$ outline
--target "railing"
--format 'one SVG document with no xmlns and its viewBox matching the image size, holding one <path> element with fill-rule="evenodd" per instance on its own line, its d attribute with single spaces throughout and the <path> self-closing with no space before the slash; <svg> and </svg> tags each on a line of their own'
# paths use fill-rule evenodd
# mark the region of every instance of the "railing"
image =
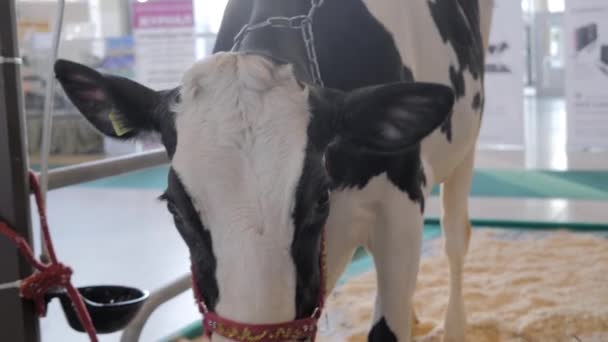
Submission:
<svg viewBox="0 0 608 342">
<path fill-rule="evenodd" d="M 48 184 L 48 189 L 50 190 L 82 183 L 96 180 L 98 179 L 122 174 L 165 164 L 169 161 L 164 148 L 151 151 L 95 161 L 78 164 L 70 166 L 55 168 L 49 171 Z"/>
</svg>

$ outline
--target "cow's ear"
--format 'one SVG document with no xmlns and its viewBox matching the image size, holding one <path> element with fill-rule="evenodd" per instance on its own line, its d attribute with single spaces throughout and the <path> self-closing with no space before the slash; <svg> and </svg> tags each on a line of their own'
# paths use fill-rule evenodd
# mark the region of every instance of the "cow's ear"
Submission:
<svg viewBox="0 0 608 342">
<path fill-rule="evenodd" d="M 354 146 L 359 150 L 373 153 L 388 154 L 399 153 L 409 149 L 416 145 L 445 121 L 453 109 L 454 97 L 452 89 L 446 86 L 437 84 L 413 82 L 364 87 L 353 91 L 345 95 L 340 112 L 341 119 L 338 130 L 340 140 Z"/>
<path fill-rule="evenodd" d="M 71 101 L 92 125 L 104 134 L 111 137 L 123 139 L 128 139 L 144 132 L 159 132 L 162 118 L 163 96 L 161 92 L 157 92 L 142 85 L 123 77 L 102 74 L 84 65 L 64 60 L 58 60 L 54 67 L 56 77 Z"/>
</svg>

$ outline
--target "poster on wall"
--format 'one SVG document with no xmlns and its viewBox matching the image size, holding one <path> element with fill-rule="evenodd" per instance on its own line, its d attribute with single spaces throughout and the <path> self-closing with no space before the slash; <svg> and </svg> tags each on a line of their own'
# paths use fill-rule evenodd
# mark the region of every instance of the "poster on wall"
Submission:
<svg viewBox="0 0 608 342">
<path fill-rule="evenodd" d="M 105 39 L 105 53 L 97 68 L 97 69 L 109 74 L 119 75 L 123 77 L 131 78 L 135 78 L 134 70 L 135 60 L 133 49 L 134 45 L 132 36 L 125 36 L 121 37 L 110 37 Z"/>
<path fill-rule="evenodd" d="M 525 66 L 524 53 L 524 23 L 521 2 L 512 0 L 495 0 L 494 10 L 488 51 L 486 55 L 485 93 L 486 97 L 483 121 L 479 139 L 480 147 L 488 146 L 515 147 L 523 147 L 524 141 L 523 88 Z"/>
<path fill-rule="evenodd" d="M 567 38 L 566 89 L 568 134 L 567 143 L 569 149 L 579 150 L 584 149 L 608 149 L 608 138 L 606 134 L 608 127 L 608 0 L 568 0 L 566 4 L 566 18 L 565 16 Z"/>
<path fill-rule="evenodd" d="M 132 2 L 132 15 L 133 41 L 123 40 L 114 40 L 108 41 L 106 46 L 113 52 L 106 64 L 113 68 L 121 68 L 122 72 L 134 72 L 134 79 L 152 89 L 159 90 L 173 88 L 180 84 L 182 75 L 194 63 L 196 54 L 193 0 L 149 0 L 144 2 L 136 1 Z M 126 142 L 108 138 L 104 139 L 104 149 L 107 155 L 120 155 L 148 150 L 163 147 L 158 140 L 152 137 L 146 140 L 139 140 L 135 143 L 130 141 Z M 133 60 L 125 50 L 130 43 L 134 59 L 133 71 L 129 70 L 126 65 Z"/>
<path fill-rule="evenodd" d="M 150 0 L 145 2 L 133 2 L 132 18 L 133 32 L 135 43 L 136 79 L 147 86 L 157 90 L 171 88 L 178 85 L 184 72 L 195 62 L 196 53 L 193 0 Z"/>
</svg>

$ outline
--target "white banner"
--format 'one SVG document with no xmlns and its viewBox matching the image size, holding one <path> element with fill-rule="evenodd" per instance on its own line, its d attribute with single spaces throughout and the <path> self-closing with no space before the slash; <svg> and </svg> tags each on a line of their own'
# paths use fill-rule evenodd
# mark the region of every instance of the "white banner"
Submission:
<svg viewBox="0 0 608 342">
<path fill-rule="evenodd" d="M 568 121 L 568 148 L 575 149 L 608 148 L 608 138 L 606 132 L 608 128 L 608 0 L 568 0 L 566 4 L 566 30 L 567 38 L 566 91 Z"/>
<path fill-rule="evenodd" d="M 525 66 L 524 53 L 524 23 L 521 2 L 513 0 L 495 0 L 490 40 L 489 50 L 486 55 L 485 94 L 486 94 L 485 108 L 479 140 L 479 146 L 510 146 L 523 147 L 524 139 L 523 91 Z"/>
<path fill-rule="evenodd" d="M 179 85 L 184 72 L 194 63 L 196 57 L 193 0 L 151 0 L 144 2 L 133 2 L 132 20 L 135 43 L 136 77 L 138 81 L 149 87 L 157 90 L 171 88 Z"/>
</svg>

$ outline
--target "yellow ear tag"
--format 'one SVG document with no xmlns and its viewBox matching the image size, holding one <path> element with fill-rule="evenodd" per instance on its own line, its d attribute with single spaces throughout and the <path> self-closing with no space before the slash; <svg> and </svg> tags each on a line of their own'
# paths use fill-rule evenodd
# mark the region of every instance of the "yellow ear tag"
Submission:
<svg viewBox="0 0 608 342">
<path fill-rule="evenodd" d="M 112 124 L 114 130 L 117 136 L 122 136 L 132 131 L 133 129 L 127 126 L 123 119 L 114 111 L 111 111 L 108 116 Z"/>
</svg>

